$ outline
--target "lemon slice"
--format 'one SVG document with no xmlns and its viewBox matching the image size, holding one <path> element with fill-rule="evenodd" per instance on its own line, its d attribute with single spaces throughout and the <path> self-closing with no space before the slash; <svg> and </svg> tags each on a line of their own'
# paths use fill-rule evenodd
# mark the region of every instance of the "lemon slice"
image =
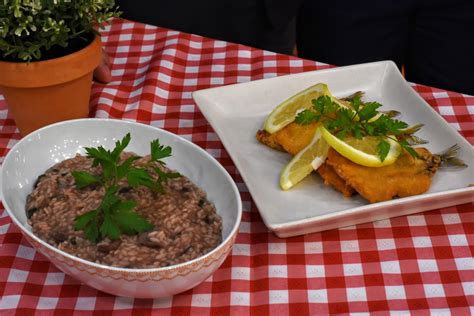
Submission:
<svg viewBox="0 0 474 316">
<path fill-rule="evenodd" d="M 288 190 L 309 175 L 312 171 L 317 169 L 326 160 L 329 147 L 328 143 L 323 138 L 319 127 L 317 128 L 312 140 L 309 144 L 296 154 L 290 162 L 285 166 L 280 175 L 280 187 L 284 190 Z"/>
<path fill-rule="evenodd" d="M 266 119 L 264 125 L 264 130 L 270 133 L 274 133 L 294 121 L 297 114 L 303 110 L 308 109 L 313 106 L 312 100 L 324 95 L 328 95 L 332 97 L 327 85 L 322 83 L 318 83 L 298 93 L 279 104 L 269 115 Z"/>
<path fill-rule="evenodd" d="M 380 139 L 379 137 L 369 136 L 359 139 L 351 137 L 346 137 L 343 141 L 331 134 L 325 127 L 320 127 L 322 135 L 328 144 L 340 154 L 350 160 L 358 164 L 369 167 L 382 167 L 394 163 L 400 154 L 401 152 L 401 146 L 393 139 L 386 137 L 384 140 L 388 142 L 390 146 L 389 152 L 384 161 L 381 161 L 377 153 L 377 145 Z"/>
</svg>

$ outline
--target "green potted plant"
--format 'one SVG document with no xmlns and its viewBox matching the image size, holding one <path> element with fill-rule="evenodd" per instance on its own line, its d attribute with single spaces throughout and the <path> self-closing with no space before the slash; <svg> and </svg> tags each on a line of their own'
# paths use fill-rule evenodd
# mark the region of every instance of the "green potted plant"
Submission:
<svg viewBox="0 0 474 316">
<path fill-rule="evenodd" d="M 100 63 L 102 56 L 102 50 L 97 28 L 110 19 L 119 15 L 114 0 L 0 0 L 0 93 L 4 95 L 7 104 L 22 135 L 49 124 L 64 120 L 88 116 L 90 94 L 93 71 Z"/>
</svg>

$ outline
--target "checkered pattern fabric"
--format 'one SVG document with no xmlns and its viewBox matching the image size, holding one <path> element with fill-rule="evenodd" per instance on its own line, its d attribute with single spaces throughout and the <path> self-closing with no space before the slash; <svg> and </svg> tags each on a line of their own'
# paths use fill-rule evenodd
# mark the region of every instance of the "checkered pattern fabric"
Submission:
<svg viewBox="0 0 474 316">
<path fill-rule="evenodd" d="M 330 67 L 324 64 L 141 24 L 117 20 L 102 32 L 102 39 L 112 62 L 113 82 L 106 84 L 94 84 L 91 99 L 91 116 L 117 118 L 139 122 L 162 128 L 185 137 L 204 148 L 220 161 L 237 183 L 243 199 L 243 219 L 236 242 L 231 254 L 215 274 L 196 288 L 167 299 L 149 300 L 115 297 L 93 289 L 64 274 L 28 244 L 2 208 L 0 212 L 0 315 L 54 312 L 60 316 L 77 312 L 100 314 L 146 314 L 159 311 L 166 315 L 198 314 L 235 315 L 292 314 L 296 315 L 350 313 L 406 314 L 410 311 L 423 316 L 431 313 L 461 315 L 474 314 L 474 212 L 472 203 L 428 212 L 287 239 L 279 239 L 265 227 L 244 183 L 218 138 L 191 98 L 191 92 L 200 89 Z M 413 84 L 414 89 L 469 141 L 474 144 L 474 97 Z M 20 137 L 4 100 L 0 95 L 0 157 L 4 156 Z"/>
</svg>

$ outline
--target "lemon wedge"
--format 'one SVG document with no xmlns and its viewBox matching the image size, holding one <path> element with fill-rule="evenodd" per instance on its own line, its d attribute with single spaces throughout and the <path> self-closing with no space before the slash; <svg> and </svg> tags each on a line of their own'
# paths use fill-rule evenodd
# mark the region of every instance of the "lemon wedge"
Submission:
<svg viewBox="0 0 474 316">
<path fill-rule="evenodd" d="M 324 95 L 332 96 L 326 84 L 319 83 L 299 92 L 281 103 L 269 114 L 264 123 L 264 130 L 270 133 L 274 133 L 294 121 L 298 113 L 313 106 L 312 100 Z"/>
<path fill-rule="evenodd" d="M 309 175 L 312 171 L 317 169 L 326 160 L 328 152 L 329 146 L 322 136 L 320 128 L 317 128 L 311 142 L 294 156 L 292 160 L 285 166 L 280 175 L 280 186 L 283 190 L 287 190 L 291 188 Z"/>
<path fill-rule="evenodd" d="M 377 147 L 380 137 L 368 136 L 359 139 L 352 137 L 346 137 L 343 141 L 332 134 L 324 127 L 320 127 L 321 133 L 323 137 L 330 146 L 340 154 L 350 160 L 358 164 L 369 167 L 380 167 L 392 164 L 396 161 L 401 152 L 401 146 L 394 140 L 386 136 L 384 139 L 390 146 L 389 153 L 382 162 L 377 154 Z"/>
</svg>

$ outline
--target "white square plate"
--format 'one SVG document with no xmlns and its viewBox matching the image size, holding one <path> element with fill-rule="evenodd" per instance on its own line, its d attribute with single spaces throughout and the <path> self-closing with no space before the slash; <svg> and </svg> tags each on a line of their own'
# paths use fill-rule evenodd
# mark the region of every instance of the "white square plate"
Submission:
<svg viewBox="0 0 474 316">
<path fill-rule="evenodd" d="M 474 188 L 467 185 L 474 183 L 474 151 L 472 146 L 422 99 L 406 82 L 393 62 L 385 61 L 302 73 L 197 91 L 193 93 L 193 97 L 198 106 L 218 135 L 240 172 L 257 206 L 266 225 L 280 237 L 287 237 L 424 211 L 432 209 L 470 202 L 474 201 Z M 431 142 L 424 146 L 434 153 L 439 152 L 456 143 L 461 146 L 459 157 L 469 164 L 468 168 L 439 170 L 434 177 L 430 190 L 425 194 L 372 204 L 357 196 L 345 199 L 341 193 L 325 185 L 318 175 L 314 173 L 289 191 L 283 192 L 279 187 L 279 171 L 290 161 L 290 156 L 266 147 L 258 142 L 255 137 L 256 130 L 261 129 L 265 118 L 280 102 L 309 86 L 319 82 L 327 83 L 332 93 L 338 98 L 360 90 L 365 92 L 365 100 L 377 101 L 383 104 L 383 108 L 401 111 L 400 119 L 410 124 L 421 123 L 426 124 L 416 135 Z"/>
</svg>

